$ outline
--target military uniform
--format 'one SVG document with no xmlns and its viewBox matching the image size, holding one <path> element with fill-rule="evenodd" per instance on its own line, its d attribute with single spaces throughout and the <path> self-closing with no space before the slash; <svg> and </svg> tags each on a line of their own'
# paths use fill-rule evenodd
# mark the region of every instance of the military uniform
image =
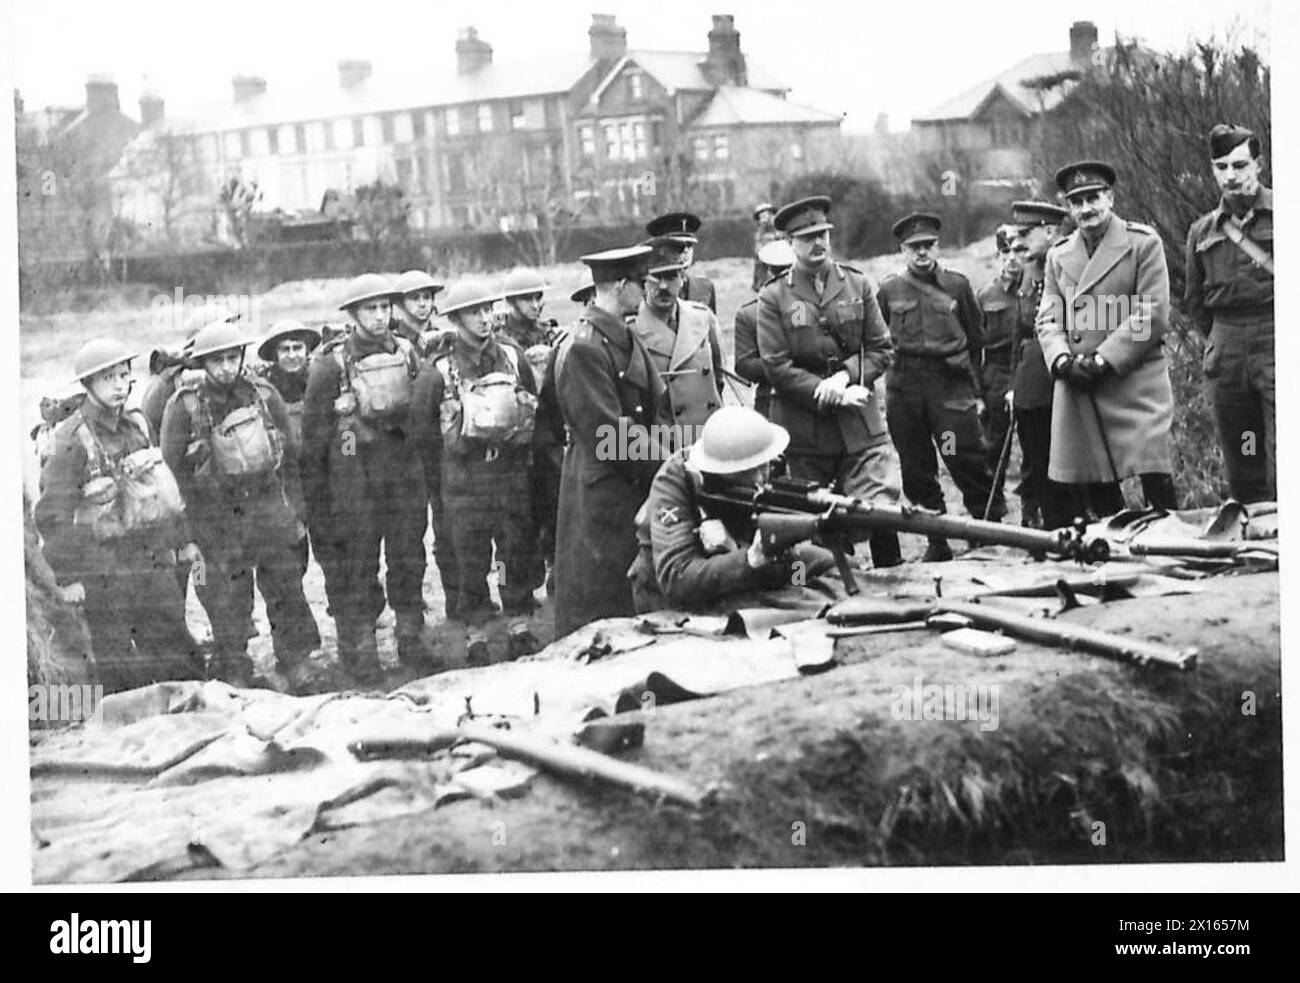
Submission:
<svg viewBox="0 0 1300 983">
<path fill-rule="evenodd" d="M 644 460 L 620 459 L 598 449 L 608 434 L 618 435 L 621 420 L 626 433 L 667 423 L 665 386 L 645 349 L 623 319 L 593 304 L 582 312 L 555 357 L 556 400 L 569 436 L 562 467 L 557 525 L 556 576 L 556 636 L 565 635 L 596 619 L 633 614 L 632 594 L 627 574 L 637 552 L 634 519 L 661 460 L 651 453 Z"/>
<path fill-rule="evenodd" d="M 176 391 L 164 412 L 161 449 L 182 490 L 193 535 L 203 554 L 208 610 L 218 657 L 224 660 L 245 656 L 254 578 L 265 601 L 277 661 L 285 668 L 304 658 L 320 645 L 318 630 L 303 593 L 299 550 L 301 505 L 298 457 L 286 408 L 274 386 L 262 379 L 245 373 L 228 389 L 206 381 Z M 213 428 L 234 411 L 260 405 L 264 427 L 269 416 L 274 440 L 281 442 L 280 465 L 262 476 L 234 479 L 217 475 L 208 441 Z"/>
<path fill-rule="evenodd" d="M 1005 402 L 1006 393 L 1011 387 L 1016 351 L 1015 334 L 1019 318 L 1020 302 L 1018 293 L 1022 276 L 1009 279 L 1000 275 L 984 286 L 975 296 L 981 312 L 984 341 L 980 366 L 981 394 L 985 405 L 983 424 L 990 472 L 996 473 L 1011 421 Z M 1005 512 L 1002 487 L 1006 478 L 1004 473 L 998 480 L 995 492 L 995 511 Z"/>
<path fill-rule="evenodd" d="M 498 330 L 502 340 L 511 342 L 521 351 L 525 352 L 535 346 L 552 344 L 558 328 L 558 323 L 553 320 L 536 320 L 521 318 L 512 307 L 502 316 Z"/>
<path fill-rule="evenodd" d="M 691 448 L 682 448 L 663 463 L 655 477 L 646 500 L 636 517 L 638 556 L 631 575 L 637 613 L 666 609 L 703 610 L 725 599 L 732 606 L 752 606 L 738 600 L 740 596 L 769 592 L 786 596 L 797 582 L 802 586 L 802 577 L 814 578 L 832 568 L 834 562 L 829 551 L 809 545 L 755 569 L 749 565 L 746 554 L 758 524 L 750 511 L 700 501 L 703 475 L 688 468 Z M 700 525 L 711 518 L 724 524 L 729 540 L 717 550 L 706 551 L 700 537 Z M 772 604 L 772 598 L 750 597 L 756 605 Z"/>
<path fill-rule="evenodd" d="M 898 475 L 885 418 L 882 379 L 892 357 L 891 345 L 870 280 L 854 268 L 828 260 L 824 268 L 825 283 L 819 291 L 812 274 L 796 265 L 764 286 L 758 298 L 757 328 L 759 353 L 772 384 L 771 420 L 789 430 L 788 469 L 792 476 L 833 484 L 844 494 L 892 505 L 898 499 Z M 860 381 L 874 393 L 865 407 L 835 406 L 818 408 L 812 394 L 823 380 L 843 369 L 853 385 Z M 872 556 L 877 567 L 899 563 L 897 536 L 879 532 L 871 537 Z"/>
<path fill-rule="evenodd" d="M 1023 513 L 1028 516 L 1039 515 L 1043 528 L 1052 529 L 1068 525 L 1072 518 L 1067 500 L 1055 483 L 1048 478 L 1051 438 L 1052 398 L 1055 383 L 1048 371 L 1035 328 L 1035 316 L 1042 298 L 1043 280 L 1041 276 L 1024 275 L 1016 292 L 1017 312 L 1015 343 L 1018 350 L 1012 386 L 1017 435 L 1021 450 L 1022 472 L 1020 493 Z"/>
<path fill-rule="evenodd" d="M 1153 228 L 1113 215 L 1090 255 L 1082 231 L 1077 230 L 1047 252 L 1042 303 L 1037 318 L 1037 332 L 1047 366 L 1054 366 L 1062 355 L 1100 355 L 1113 370 L 1088 393 L 1057 379 L 1054 391 L 1049 479 L 1075 486 L 1100 515 L 1123 508 L 1118 480 L 1140 474 L 1150 504 L 1172 509 L 1172 452 L 1170 434 L 1173 410 L 1172 389 L 1162 343 L 1169 316 L 1169 280 L 1162 241 Z"/>
<path fill-rule="evenodd" d="M 647 303 L 641 305 L 632 326 L 666 384 L 672 422 L 679 430 L 682 447 L 694 439 L 694 435 L 713 412 L 721 406 L 722 362 L 716 318 L 709 309 L 700 304 L 680 300 L 675 304 L 667 324 L 651 311 Z"/>
<path fill-rule="evenodd" d="M 1209 340 L 1203 360 L 1233 498 L 1246 503 L 1276 499 L 1276 422 L 1275 399 L 1274 274 L 1252 260 L 1223 230 L 1232 213 L 1223 199 L 1215 209 L 1199 217 L 1189 228 L 1186 249 L 1185 305 Z M 1271 257 L 1273 250 L 1273 192 L 1262 185 L 1252 208 L 1241 220 L 1242 232 Z"/>
<path fill-rule="evenodd" d="M 527 443 L 492 444 L 460 435 L 461 417 L 456 389 L 448 385 L 447 374 L 467 383 L 494 372 L 516 376 L 518 386 L 535 395 L 537 387 L 526 359 L 491 338 L 482 349 L 475 349 L 458 336 L 447 356 L 426 363 L 415 383 L 413 414 L 431 500 L 439 497 L 443 523 L 450 531 L 459 580 L 456 585 L 457 617 L 474 624 L 483 623 L 492 613 L 487 577 L 495 557 L 504 567 L 498 582 L 506 616 L 527 615 L 533 608 L 532 592 L 541 582 L 535 578 L 535 538 L 531 435 Z"/>
<path fill-rule="evenodd" d="M 203 678 L 202 661 L 185 622 L 185 598 L 174 575 L 177 549 L 190 540 L 183 520 L 150 533 L 135 533 L 116 540 L 97 540 L 89 527 L 76 521 L 87 482 L 110 471 L 128 454 L 152 446 L 145 421 L 136 413 L 110 411 L 89 399 L 55 429 L 52 452 L 41 470 L 41 494 L 32 513 L 43 540 L 42 551 L 60 584 L 82 583 L 85 592 L 84 611 L 90 632 L 98 681 L 109 692 L 134 688 L 160 680 Z M 93 428 L 90 453 L 82 433 L 82 428 Z"/>
<path fill-rule="evenodd" d="M 354 416 L 339 414 L 337 402 L 349 389 L 342 361 L 358 362 L 372 354 L 403 351 L 413 380 L 420 368 L 414 351 L 391 336 L 377 340 L 364 337 L 354 328 L 343 341 L 313 360 L 304 401 L 302 470 L 306 512 L 317 557 L 325 573 L 330 609 L 340 629 L 340 642 L 368 642 L 386 599 L 378 580 L 380 545 L 386 562 L 387 602 L 400 617 L 423 621 L 422 583 L 426 564 L 424 538 L 429 510 L 424 471 L 409 414 L 385 423 L 369 424 Z"/>
<path fill-rule="evenodd" d="M 736 311 L 734 325 L 735 370 L 738 375 L 756 385 L 753 408 L 765 416 L 770 415 L 771 391 L 770 378 L 759 354 L 757 336 L 758 296 L 743 303 Z"/>
<path fill-rule="evenodd" d="M 880 308 L 889 326 L 897 355 L 888 375 L 888 425 L 901 461 L 903 493 L 915 504 L 941 512 L 947 510 L 938 480 L 934 444 L 938 443 L 945 464 L 962 495 L 968 514 L 981 518 L 989 498 L 992 477 L 988 462 L 988 451 L 977 413 L 978 367 L 983 346 L 980 310 L 968 280 L 963 275 L 934 265 L 932 278 L 907 270 L 884 279 L 879 290 Z M 1002 514 L 996 501 L 989 517 L 996 520 Z"/>
<path fill-rule="evenodd" d="M 717 308 L 716 289 L 711 280 L 704 277 L 685 275 L 679 293 L 679 299 L 704 305 L 716 316 Z"/>
</svg>

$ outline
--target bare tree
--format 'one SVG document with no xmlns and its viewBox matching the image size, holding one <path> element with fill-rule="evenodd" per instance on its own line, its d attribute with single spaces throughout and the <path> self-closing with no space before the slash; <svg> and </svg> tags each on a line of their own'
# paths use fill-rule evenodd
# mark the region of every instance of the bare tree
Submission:
<svg viewBox="0 0 1300 983">
<path fill-rule="evenodd" d="M 263 194 L 256 181 L 232 175 L 218 190 L 218 203 L 226 218 L 229 234 L 239 249 L 247 249 L 253 242 L 254 237 L 252 217 L 256 205 L 262 200 Z"/>
</svg>

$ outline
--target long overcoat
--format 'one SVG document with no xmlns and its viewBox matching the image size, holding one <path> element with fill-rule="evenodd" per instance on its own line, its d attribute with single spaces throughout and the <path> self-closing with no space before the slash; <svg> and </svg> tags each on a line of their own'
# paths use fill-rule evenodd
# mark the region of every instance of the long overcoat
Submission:
<svg viewBox="0 0 1300 983">
<path fill-rule="evenodd" d="M 1054 393 L 1049 478 L 1066 483 L 1108 482 L 1143 473 L 1169 473 L 1172 469 L 1170 433 L 1174 402 L 1162 341 L 1169 319 L 1169 277 L 1161 238 L 1152 228 L 1114 216 L 1090 257 L 1078 229 L 1048 252 L 1042 301 L 1037 316 L 1037 331 L 1047 367 L 1064 353 L 1097 353 L 1115 369 L 1090 395 L 1057 380 Z"/>
</svg>

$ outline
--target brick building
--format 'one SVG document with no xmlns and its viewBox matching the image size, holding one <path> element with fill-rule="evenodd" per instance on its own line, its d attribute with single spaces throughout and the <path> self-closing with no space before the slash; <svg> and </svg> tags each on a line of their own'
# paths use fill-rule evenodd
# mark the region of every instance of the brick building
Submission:
<svg viewBox="0 0 1300 983">
<path fill-rule="evenodd" d="M 596 222 L 685 206 L 710 214 L 744 213 L 788 177 L 827 162 L 839 137 L 839 116 L 787 101 L 788 88 L 744 55 L 732 16 L 714 16 L 705 51 L 646 51 L 628 47 L 625 29 L 610 15 L 595 14 L 583 53 L 497 62 L 491 45 L 470 27 L 456 41 L 454 68 L 426 76 L 382 75 L 364 60 L 339 61 L 337 85 L 278 92 L 257 76 L 236 76 L 230 101 L 183 117 L 155 115 L 122 157 L 114 176 L 121 213 L 133 223 L 158 228 L 164 208 L 159 184 L 183 200 L 178 221 L 192 228 L 212 226 L 217 187 L 234 175 L 257 182 L 263 210 L 318 211 L 329 190 L 346 197 L 361 186 L 381 182 L 402 188 L 413 228 L 517 228 L 573 219 Z"/>
</svg>

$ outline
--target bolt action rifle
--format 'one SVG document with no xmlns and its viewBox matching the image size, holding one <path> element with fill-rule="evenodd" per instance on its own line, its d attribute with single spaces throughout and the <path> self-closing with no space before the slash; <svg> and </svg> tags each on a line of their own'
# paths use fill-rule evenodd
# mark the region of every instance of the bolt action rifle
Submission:
<svg viewBox="0 0 1300 983">
<path fill-rule="evenodd" d="M 752 491 L 703 491 L 701 501 L 730 509 L 743 509 L 755 516 L 765 550 L 773 556 L 801 541 L 812 540 L 832 551 L 847 593 L 856 594 L 858 590 L 845 556 L 852 541 L 872 532 L 888 530 L 930 536 L 965 539 L 974 543 L 1009 546 L 1035 553 L 1044 553 L 1088 564 L 1102 563 L 1109 559 L 1109 543 L 1102 537 L 1088 537 L 1076 528 L 1040 530 L 942 514 L 924 508 L 873 503 L 835 493 L 813 481 L 782 476 L 776 478 Z"/>
</svg>

